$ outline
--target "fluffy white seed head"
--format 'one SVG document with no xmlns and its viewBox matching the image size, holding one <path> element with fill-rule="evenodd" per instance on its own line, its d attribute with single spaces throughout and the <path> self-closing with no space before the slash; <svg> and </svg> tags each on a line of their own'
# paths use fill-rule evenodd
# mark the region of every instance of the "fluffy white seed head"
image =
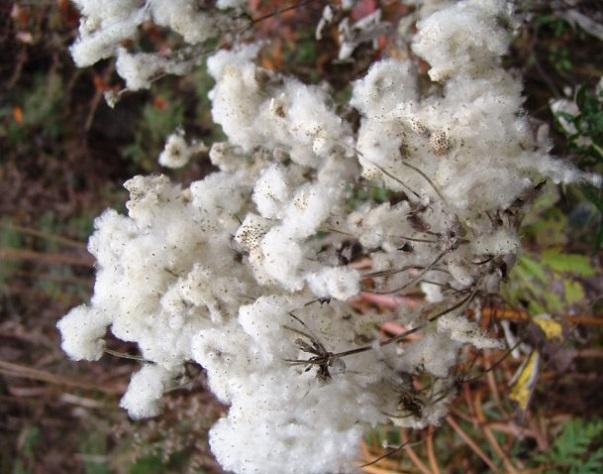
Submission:
<svg viewBox="0 0 603 474">
<path fill-rule="evenodd" d="M 163 176 L 135 177 L 124 184 L 130 195 L 125 216 L 109 209 L 98 218 L 88 248 L 98 261 L 95 288 L 90 304 L 75 308 L 58 323 L 65 351 L 74 359 L 100 359 L 107 327 L 119 339 L 136 343 L 147 363 L 133 377 L 121 404 L 134 419 L 153 416 L 160 412 L 161 399 L 189 361 L 205 367 L 211 391 L 230 408 L 210 431 L 210 446 L 223 468 L 238 473 L 298 473 L 353 472 L 364 427 L 385 421 L 387 412 L 398 425 L 419 428 L 440 422 L 454 393 L 453 370 L 463 343 L 490 350 L 501 345 L 461 313 L 483 295 L 495 290 L 519 251 L 518 223 L 545 178 L 564 183 L 600 180 L 548 156 L 545 139 L 535 137 L 522 109 L 521 83 L 499 66 L 511 34 L 499 19 L 509 16 L 509 2 L 501 0 L 422 1 L 416 35 L 408 35 L 413 51 L 429 63 L 432 86 L 419 88 L 415 62 L 385 59 L 373 64 L 364 78 L 355 81 L 349 105 L 362 116 L 358 130 L 338 112 L 326 86 L 312 85 L 260 68 L 254 63 L 261 45 L 255 44 L 215 52 L 206 63 L 216 83 L 210 94 L 213 120 L 222 127 L 227 141 L 213 144 L 208 156 L 218 170 L 184 188 Z M 118 54 L 118 70 L 132 89 L 147 87 L 158 73 L 181 73 L 198 60 L 172 62 L 173 56 L 131 52 L 120 48 L 124 39 L 136 36 L 140 23 L 149 20 L 178 32 L 185 42 L 198 45 L 223 27 L 220 18 L 243 6 L 240 0 L 219 0 L 223 12 L 199 10 L 193 0 L 103 1 L 78 0 L 84 19 L 72 54 L 81 65 Z M 400 305 L 395 323 L 416 331 L 411 342 L 383 345 L 377 326 L 386 316 L 357 312 L 356 299 L 387 305 Z M 398 372 L 433 378 L 433 393 L 444 393 L 438 401 L 424 399 L 422 411 L 411 413 L 400 402 L 401 390 L 408 390 Z M 177 132 L 169 137 L 159 160 L 164 167 L 179 167 L 206 148 Z M 381 30 L 378 14 L 357 25 L 347 25 L 345 40 L 349 52 Z M 420 287 L 425 298 L 406 294 Z M 353 357 L 337 356 L 355 348 Z M 380 197 L 370 194 L 379 185 Z"/>
</svg>

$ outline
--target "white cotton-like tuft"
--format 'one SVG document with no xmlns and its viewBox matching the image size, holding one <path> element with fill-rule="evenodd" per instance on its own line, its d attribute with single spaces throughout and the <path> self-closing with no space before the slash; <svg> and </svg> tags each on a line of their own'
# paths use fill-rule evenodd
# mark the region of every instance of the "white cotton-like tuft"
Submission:
<svg viewBox="0 0 603 474">
<path fill-rule="evenodd" d="M 235 241 L 248 251 L 252 251 L 258 247 L 263 237 L 268 231 L 270 228 L 270 222 L 269 220 L 255 214 L 250 213 L 246 216 L 244 221 L 238 229 L 234 237 Z"/>
<path fill-rule="evenodd" d="M 73 309 L 59 321 L 57 325 L 62 337 L 62 348 L 73 360 L 97 360 L 102 357 L 104 346 L 104 340 L 102 339 L 110 322 L 109 318 L 104 312 L 92 307 L 82 305 Z"/>
<path fill-rule="evenodd" d="M 136 373 L 132 376 L 128 389 L 120 401 L 120 406 L 128 411 L 129 416 L 134 420 L 152 417 L 158 415 L 160 411 L 159 403 L 161 398 L 168 387 L 169 383 L 173 378 L 173 374 L 158 365 L 152 364 L 146 364 Z"/>
<path fill-rule="evenodd" d="M 400 369 L 411 373 L 419 367 L 437 377 L 447 377 L 450 369 L 456 362 L 458 349 L 462 346 L 459 342 L 453 340 L 445 334 L 437 333 L 429 333 L 422 338 L 405 345 L 402 353 L 398 361 L 396 362 Z"/>
<path fill-rule="evenodd" d="M 431 303 L 439 303 L 444 300 L 444 296 L 442 292 L 442 287 L 437 284 L 422 282 L 420 286 L 422 291 L 425 295 L 426 300 Z"/>
<path fill-rule="evenodd" d="M 257 67 L 251 62 L 258 53 L 259 45 L 250 45 L 227 52 L 220 51 L 208 59 L 208 70 L 217 82 L 209 95 L 212 102 L 212 116 L 215 122 L 221 125 L 230 142 L 241 147 L 246 152 L 258 147 L 283 150 L 288 153 L 294 162 L 307 166 L 315 167 L 319 164 L 318 157 L 325 157 L 337 150 L 351 148 L 351 128 L 332 109 L 325 91 L 319 87 L 306 85 L 294 79 L 280 77 L 270 71 Z"/>
<path fill-rule="evenodd" d="M 441 317 L 438 321 L 438 332 L 443 333 L 449 333 L 452 340 L 462 343 L 469 343 L 478 349 L 499 349 L 503 347 L 503 343 L 495 339 L 489 337 L 485 335 L 476 323 L 468 320 L 464 316 L 448 314 Z"/>
<path fill-rule="evenodd" d="M 298 291 L 302 289 L 304 283 L 302 275 L 298 272 L 303 260 L 303 250 L 298 241 L 289 233 L 280 227 L 277 227 L 270 230 L 262 240 L 260 246 L 263 256 L 263 268 L 268 275 L 289 291 Z"/>
<path fill-rule="evenodd" d="M 287 181 L 287 177 L 282 166 L 276 165 L 272 165 L 263 171 L 255 185 L 253 195 L 253 199 L 261 215 L 266 218 L 278 218 L 282 217 L 283 210 L 290 197 L 291 190 Z"/>
<path fill-rule="evenodd" d="M 123 40 L 135 36 L 138 26 L 149 17 L 145 9 L 140 9 L 140 2 L 136 0 L 76 0 L 75 2 L 82 14 L 79 31 L 79 36 L 76 42 L 72 45 L 70 50 L 75 63 L 80 67 L 89 66 L 102 59 L 112 56 Z"/>
<path fill-rule="evenodd" d="M 221 9 L 236 8 L 242 8 L 246 6 L 248 2 L 247 0 L 217 0 L 216 4 L 217 8 Z"/>
<path fill-rule="evenodd" d="M 127 89 L 131 91 L 135 91 L 143 89 L 148 89 L 155 80 L 166 74 L 184 75 L 190 72 L 194 68 L 194 63 L 190 61 L 185 61 L 163 56 L 156 53 L 137 53 L 133 54 L 129 52 L 124 48 L 118 48 L 117 53 L 116 70 L 119 76 L 125 80 Z"/>
<path fill-rule="evenodd" d="M 182 131 L 176 131 L 169 136 L 166 142 L 165 146 L 158 159 L 159 164 L 168 168 L 179 168 L 185 166 L 190 160 L 195 155 L 206 152 L 208 149 L 203 142 L 198 140 L 194 141 L 189 144 L 186 140 Z"/>
<path fill-rule="evenodd" d="M 215 34 L 216 22 L 212 16 L 205 11 L 199 8 L 195 0 L 154 0 L 149 4 L 155 21 L 158 25 L 168 27 L 182 36 L 187 43 L 192 44 L 198 44 L 210 38 Z"/>
<path fill-rule="evenodd" d="M 373 64 L 365 77 L 354 82 L 350 104 L 364 114 L 369 115 L 383 114 L 392 110 L 401 103 L 409 101 L 416 101 L 418 97 L 416 73 L 410 61 L 401 61 L 393 59 L 386 59 Z"/>
<path fill-rule="evenodd" d="M 317 231 L 318 227 L 328 216 L 330 210 L 331 192 L 328 188 L 319 184 L 303 186 L 296 192 L 286 210 L 282 225 L 285 233 L 296 238 L 303 238 L 312 235 Z"/>
<path fill-rule="evenodd" d="M 353 459 L 357 456 L 362 433 L 358 420 L 360 402 L 370 404 L 372 400 L 343 381 L 320 387 L 313 387 L 304 381 L 292 379 L 284 372 L 272 372 L 263 377 L 254 377 L 250 382 L 255 382 L 255 390 L 237 399 L 230 409 L 228 416 L 218 421 L 210 430 L 210 445 L 213 453 L 224 468 L 242 474 L 264 472 L 323 474 L 327 472 L 354 472 Z"/>
<path fill-rule="evenodd" d="M 219 0 L 215 6 L 204 6 L 193 0 L 154 0 L 150 1 L 130 0 L 73 0 L 81 13 L 81 17 L 78 38 L 70 48 L 73 59 L 79 67 L 89 66 L 103 59 L 118 56 L 116 67 L 117 72 L 126 82 L 126 86 L 130 91 L 148 88 L 155 79 L 164 74 L 184 75 L 190 72 L 199 62 L 198 52 L 193 48 L 225 32 L 237 30 L 250 23 L 241 14 L 245 7 L 245 2 L 238 0 Z M 129 52 L 123 47 L 126 42 L 136 43 L 142 25 L 148 22 L 169 29 L 181 36 L 185 44 L 175 51 L 150 52 Z M 119 99 L 119 94 L 111 93 L 107 97 L 108 103 L 114 105 Z"/>
<path fill-rule="evenodd" d="M 307 278 L 310 289 L 315 295 L 321 298 L 328 298 L 332 297 L 338 300 L 344 301 L 356 295 L 360 292 L 360 273 L 356 270 L 345 267 L 335 267 L 333 268 L 327 268 L 319 272 L 308 275 Z"/>
<path fill-rule="evenodd" d="M 437 11 L 417 24 L 417 33 L 412 46 L 414 52 L 425 59 L 430 65 L 429 75 L 432 80 L 440 81 L 455 75 L 481 73 L 494 66 L 497 59 L 507 51 L 511 35 L 498 24 L 498 17 L 507 14 L 507 8 L 510 4 L 502 0 L 466 0 Z"/>
<path fill-rule="evenodd" d="M 486 234 L 477 238 L 473 244 L 474 251 L 478 255 L 487 255 L 496 256 L 510 254 L 515 254 L 520 248 L 520 244 L 519 239 L 516 233 L 504 228 L 502 228 L 491 234 Z"/>
</svg>

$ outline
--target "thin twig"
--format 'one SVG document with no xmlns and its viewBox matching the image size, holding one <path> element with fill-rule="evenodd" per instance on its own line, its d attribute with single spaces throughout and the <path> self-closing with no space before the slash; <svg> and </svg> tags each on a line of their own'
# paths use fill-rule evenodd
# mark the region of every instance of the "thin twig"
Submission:
<svg viewBox="0 0 603 474">
<path fill-rule="evenodd" d="M 485 424 L 489 429 L 503 433 L 511 435 L 517 438 L 529 437 L 530 438 L 536 439 L 537 435 L 531 430 L 527 428 L 520 426 L 516 425 L 514 421 L 509 420 L 507 421 L 494 421 L 486 422 Z"/>
<path fill-rule="evenodd" d="M 357 151 L 363 158 L 380 171 L 387 176 L 402 186 L 408 191 L 412 193 L 416 198 L 420 200 L 421 198 L 420 194 L 415 191 L 400 179 L 390 172 L 384 168 L 372 161 L 365 157 L 358 151 Z"/>
<path fill-rule="evenodd" d="M 69 265 L 87 267 L 92 267 L 94 263 L 94 258 L 90 255 L 75 255 L 55 253 L 45 252 L 39 252 L 27 249 L 21 249 L 4 247 L 6 248 L 0 248 L 0 259 L 11 260 L 28 260 L 51 265 Z"/>
<path fill-rule="evenodd" d="M 404 161 L 400 161 L 401 164 L 413 170 L 422 176 L 429 184 L 444 203 L 448 206 L 449 205 L 446 199 L 432 180 L 421 170 L 419 168 Z"/>
<path fill-rule="evenodd" d="M 86 249 L 86 244 L 80 241 L 66 237 L 54 235 L 40 230 L 12 223 L 7 224 L 3 223 L 0 223 L 0 227 L 8 230 L 12 230 L 20 232 L 24 234 L 30 235 L 59 243 L 66 245 L 75 247 L 81 249 Z"/>
<path fill-rule="evenodd" d="M 454 430 L 465 442 L 490 468 L 493 472 L 498 473 L 499 471 L 496 465 L 461 427 L 454 419 L 450 414 L 446 418 L 445 417 L 446 421 Z"/>
<path fill-rule="evenodd" d="M 418 469 L 424 474 L 433 474 L 421 460 L 409 444 L 409 439 L 406 430 L 401 429 L 401 436 L 405 444 L 404 449 L 409 458 Z"/>
<path fill-rule="evenodd" d="M 408 240 L 408 241 L 424 243 L 435 244 L 439 243 L 437 240 L 423 239 L 405 236 L 401 235 L 397 237 L 403 240 Z"/>
<path fill-rule="evenodd" d="M 449 313 L 458 309 L 469 303 L 474 298 L 477 293 L 475 290 L 465 298 L 454 304 L 454 305 L 439 312 L 427 319 L 426 322 L 389 339 L 380 342 L 379 345 L 382 347 L 402 340 L 426 327 L 430 323 Z M 373 348 L 373 345 L 369 345 L 334 354 L 333 353 L 333 358 L 342 357 L 370 350 Z"/>
<path fill-rule="evenodd" d="M 255 24 L 270 18 L 281 14 L 318 1 L 322 2 L 325 0 L 305 0 L 289 6 L 285 7 L 281 9 L 277 9 L 269 13 L 253 19 L 251 20 L 253 24 Z"/>
<path fill-rule="evenodd" d="M 514 321 L 528 321 L 530 317 L 528 312 L 509 308 L 485 308 L 481 310 L 484 317 L 496 317 L 494 318 Z M 572 324 L 597 325 L 603 325 L 603 315 L 572 315 L 564 318 L 565 321 Z"/>
<path fill-rule="evenodd" d="M 492 365 L 488 368 L 483 370 L 480 374 L 466 379 L 459 380 L 463 383 L 470 383 L 479 379 L 487 373 L 490 373 L 502 363 L 508 356 L 512 354 L 512 353 L 521 343 L 521 341 L 517 341 L 513 346 L 506 350 L 504 354 Z"/>
<path fill-rule="evenodd" d="M 147 360 L 143 357 L 129 354 L 116 351 L 111 349 L 106 348 L 105 347 L 104 352 L 108 354 L 118 358 L 134 360 L 142 362 L 150 362 Z"/>
<path fill-rule="evenodd" d="M 368 474 L 404 474 L 404 472 L 399 470 L 393 471 L 394 470 L 384 469 L 373 465 L 369 465 L 367 466 L 361 468 L 361 469 Z"/>
<path fill-rule="evenodd" d="M 101 101 L 104 97 L 104 91 L 102 87 L 95 87 L 95 93 L 90 102 L 89 112 L 85 121 L 84 129 L 87 134 L 91 128 L 99 105 Z M 112 62 L 105 70 L 102 75 L 102 80 L 105 84 L 110 78 L 113 72 L 115 67 Z"/>
<path fill-rule="evenodd" d="M 91 382 L 87 382 L 78 380 L 25 366 L 1 360 L 0 361 L 0 372 L 5 375 L 14 377 L 40 381 L 58 385 L 97 391 L 113 395 L 116 394 L 121 394 L 121 390 L 116 387 L 99 385 Z"/>
<path fill-rule="evenodd" d="M 383 454 L 374 459 L 367 463 L 361 465 L 360 468 L 364 468 L 373 465 L 386 458 L 398 452 L 404 448 L 408 445 L 408 443 L 404 443 L 399 446 L 392 448 L 388 450 Z"/>
<path fill-rule="evenodd" d="M 376 291 L 373 293 L 382 294 L 386 294 L 397 293 L 405 289 L 413 286 L 421 280 L 426 273 L 433 269 L 446 254 L 452 249 L 448 248 L 440 253 L 437 257 L 414 278 L 408 282 L 398 288 L 393 290 L 383 291 Z"/>
<path fill-rule="evenodd" d="M 435 455 L 433 443 L 433 426 L 429 426 L 428 430 L 427 441 L 427 454 L 431 469 L 434 474 L 440 474 L 440 471 L 436 456 Z"/>
<path fill-rule="evenodd" d="M 18 270 L 11 273 L 14 276 L 25 278 L 29 278 L 37 281 L 42 280 L 47 280 L 70 284 L 80 284 L 87 285 L 91 283 L 89 279 L 81 277 L 64 275 L 57 275 L 50 273 L 41 273 L 21 271 Z"/>
<path fill-rule="evenodd" d="M 383 270 L 371 272 L 364 274 L 362 278 L 375 278 L 387 276 L 391 276 L 407 271 L 415 269 L 418 270 L 422 270 L 427 267 L 420 265 L 409 265 L 393 270 Z M 431 271 L 438 271 L 444 273 L 448 273 L 447 271 L 442 269 L 436 268 L 432 268 Z"/>
<path fill-rule="evenodd" d="M 509 474 L 518 474 L 517 470 L 509 458 L 504 452 L 490 429 L 485 424 L 486 419 L 482 409 L 481 400 L 481 392 L 478 390 L 473 400 L 473 404 L 479 424 L 478 425 L 482 430 L 493 450 L 501 459 L 505 468 L 505 472 Z"/>
</svg>

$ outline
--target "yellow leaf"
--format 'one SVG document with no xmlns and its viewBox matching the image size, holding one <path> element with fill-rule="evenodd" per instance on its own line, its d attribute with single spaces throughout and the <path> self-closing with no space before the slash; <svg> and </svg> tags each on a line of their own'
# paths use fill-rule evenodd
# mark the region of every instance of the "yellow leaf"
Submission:
<svg viewBox="0 0 603 474">
<path fill-rule="evenodd" d="M 558 322 L 552 319 L 547 315 L 539 315 L 532 318 L 533 322 L 541 328 L 545 335 L 546 339 L 550 340 L 557 338 L 561 339 L 563 332 L 562 325 Z"/>
<path fill-rule="evenodd" d="M 538 351 L 532 351 L 525 362 L 519 368 L 513 379 L 509 396 L 510 399 L 516 402 L 522 411 L 526 411 L 534 389 L 538 375 L 540 362 L 540 357 Z"/>
</svg>

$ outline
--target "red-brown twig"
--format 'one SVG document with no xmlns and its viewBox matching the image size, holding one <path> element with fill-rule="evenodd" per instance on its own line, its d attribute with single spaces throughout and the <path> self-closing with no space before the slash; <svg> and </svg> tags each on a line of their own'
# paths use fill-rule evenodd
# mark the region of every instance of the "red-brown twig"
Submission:
<svg viewBox="0 0 603 474">
<path fill-rule="evenodd" d="M 448 415 L 446 418 L 447 423 L 450 425 L 465 442 L 489 467 L 493 472 L 498 473 L 499 471 L 495 464 L 474 441 L 461 427 L 454 419 L 452 416 Z"/>
<path fill-rule="evenodd" d="M 55 235 L 36 229 L 12 223 L 8 224 L 0 223 L 0 228 L 12 230 L 28 235 L 70 246 L 81 249 L 86 249 L 86 243 L 66 237 Z"/>
<path fill-rule="evenodd" d="M 428 459 L 430 464 L 431 470 L 434 474 L 440 474 L 440 470 L 437 461 L 434 450 L 433 441 L 433 426 L 429 426 L 427 436 L 427 451 Z"/>
<path fill-rule="evenodd" d="M 403 449 L 413 464 L 420 470 L 422 474 L 433 474 L 429 468 L 424 464 L 410 445 L 408 437 L 406 430 L 402 429 L 401 431 L 401 435 L 403 442 L 405 445 Z"/>
<path fill-rule="evenodd" d="M 36 369 L 18 364 L 0 360 L 0 372 L 6 376 L 29 379 L 63 386 L 97 391 L 112 395 L 121 394 L 122 390 L 112 386 L 105 385 L 101 385 L 91 382 L 78 380 L 49 372 Z"/>
<path fill-rule="evenodd" d="M 485 423 L 486 422 L 486 418 L 483 412 L 481 402 L 481 391 L 477 390 L 473 402 L 477 418 L 479 422 L 479 426 L 483 432 L 486 438 L 493 450 L 501 459 L 505 468 L 505 472 L 509 474 L 517 474 L 518 472 L 509 458 L 504 452 L 490 429 Z"/>
<path fill-rule="evenodd" d="M 486 308 L 482 309 L 482 316 L 492 317 L 513 321 L 525 321 L 529 320 L 529 315 L 526 311 L 521 311 L 509 308 Z M 566 321 L 573 324 L 596 325 L 603 325 L 603 316 L 593 315 L 574 315 L 563 318 Z M 473 310 L 469 310 L 470 313 Z"/>
<path fill-rule="evenodd" d="M 7 248 L 0 248 L 0 259 L 7 260 L 27 260 L 45 264 L 54 265 L 60 264 L 87 267 L 92 267 L 94 263 L 94 258 L 88 254 L 81 255 L 44 252 L 40 252 L 27 249 Z"/>
</svg>

